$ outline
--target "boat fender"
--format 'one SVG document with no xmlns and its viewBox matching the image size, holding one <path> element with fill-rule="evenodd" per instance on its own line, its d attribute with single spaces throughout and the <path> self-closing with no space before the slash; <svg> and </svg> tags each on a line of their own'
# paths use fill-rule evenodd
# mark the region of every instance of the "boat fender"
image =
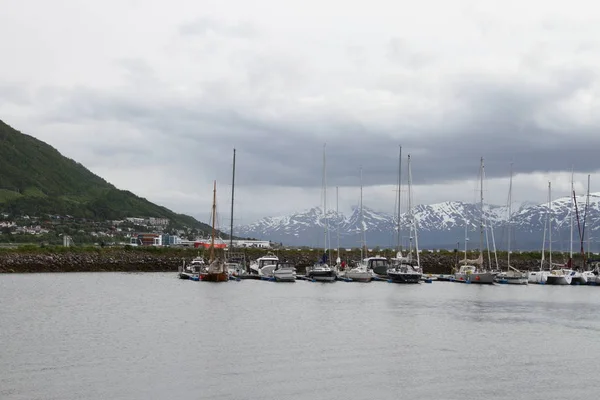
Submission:
<svg viewBox="0 0 600 400">
<path fill-rule="evenodd" d="M 478 280 L 476 281 L 480 280 L 480 276 L 477 275 L 475 278 L 475 280 Z"/>
</svg>

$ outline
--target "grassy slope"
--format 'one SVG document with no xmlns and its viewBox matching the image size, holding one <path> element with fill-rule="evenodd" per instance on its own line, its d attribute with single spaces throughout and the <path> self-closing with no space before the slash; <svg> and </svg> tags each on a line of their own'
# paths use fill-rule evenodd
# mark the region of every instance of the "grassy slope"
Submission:
<svg viewBox="0 0 600 400">
<path fill-rule="evenodd" d="M 206 231 L 209 227 L 189 216 L 175 213 L 164 207 L 156 205 L 128 191 L 120 190 L 93 173 L 77 162 L 62 155 L 53 147 L 28 135 L 22 134 L 0 120 L 0 209 L 10 213 L 38 215 L 43 213 L 68 215 L 102 220 L 123 218 L 128 216 L 161 217 L 169 218 L 177 225 L 195 227 Z"/>
</svg>

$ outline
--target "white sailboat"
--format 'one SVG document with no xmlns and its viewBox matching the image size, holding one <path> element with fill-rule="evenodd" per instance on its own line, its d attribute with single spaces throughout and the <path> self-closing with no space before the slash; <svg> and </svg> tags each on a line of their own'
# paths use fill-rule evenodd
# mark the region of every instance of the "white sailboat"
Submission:
<svg viewBox="0 0 600 400">
<path fill-rule="evenodd" d="M 586 284 L 590 281 L 596 281 L 596 275 L 592 271 L 588 270 L 583 270 L 586 266 L 586 255 L 584 249 L 585 231 L 587 216 L 589 205 L 589 199 L 590 193 L 589 189 L 590 185 L 590 175 L 588 175 L 588 182 L 586 199 L 586 203 L 583 220 L 583 229 L 579 229 L 580 243 L 580 252 L 582 256 L 582 267 L 577 269 L 573 275 L 572 279 L 571 284 L 575 285 L 582 284 Z M 577 212 L 577 203 L 575 197 L 575 208 Z M 579 214 L 577 213 L 577 217 L 579 227 Z"/>
<path fill-rule="evenodd" d="M 548 275 L 546 283 L 550 285 L 570 285 L 575 272 L 572 268 L 573 250 L 573 222 L 574 200 L 573 171 L 572 173 L 571 180 L 571 197 L 570 220 L 570 249 L 569 258 L 566 264 L 556 269 L 552 269 L 550 274 Z"/>
<path fill-rule="evenodd" d="M 340 229 L 339 206 L 339 187 L 336 186 L 336 218 L 337 224 L 336 228 L 337 242 L 337 246 L 336 251 L 337 255 L 336 260 L 336 268 L 338 272 L 341 271 L 341 267 L 342 267 L 341 263 L 342 261 L 340 255 Z"/>
<path fill-rule="evenodd" d="M 367 250 L 366 249 L 366 241 L 364 225 L 363 212 L 363 195 L 362 172 L 362 166 L 360 172 L 360 214 L 361 236 L 361 260 L 355 267 L 345 270 L 344 273 L 343 278 L 348 279 L 352 281 L 365 282 L 370 282 L 373 276 L 368 267 L 368 260 L 363 258 L 363 249 Z"/>
<path fill-rule="evenodd" d="M 398 251 L 396 258 L 392 258 L 392 264 L 386 273 L 391 281 L 397 283 L 419 283 L 422 276 L 422 271 L 420 265 L 420 259 L 418 245 L 418 239 L 415 220 L 412 209 L 412 187 L 411 158 L 408 154 L 408 211 L 409 233 L 409 248 L 407 257 L 403 257 L 401 251 Z M 413 243 L 413 238 L 415 243 L 416 255 L 415 260 L 412 259 Z M 400 230 L 398 234 L 400 237 Z"/>
<path fill-rule="evenodd" d="M 530 271 L 528 274 L 528 283 L 539 284 L 545 284 L 552 268 L 552 216 L 551 218 L 552 210 L 551 182 L 548 182 L 548 201 L 544 231 L 542 249 L 542 255 L 540 265 L 540 269 L 537 271 Z M 544 268 L 545 254 L 546 231 L 548 232 L 549 254 L 549 267 L 547 270 Z"/>
<path fill-rule="evenodd" d="M 511 228 L 512 206 L 512 162 L 511 164 L 509 185 L 508 204 L 508 220 L 507 225 L 508 225 L 507 262 L 507 270 L 501 272 L 496 276 L 495 281 L 503 284 L 507 284 L 528 285 L 528 274 L 515 268 L 510 265 L 511 247 Z"/>
<path fill-rule="evenodd" d="M 467 260 L 467 238 L 465 238 L 465 259 L 461 261 L 463 265 L 460 266 L 458 272 L 455 273 L 455 282 L 483 284 L 493 284 L 496 273 L 489 271 L 483 269 L 483 241 L 484 227 L 483 223 L 484 219 L 483 186 L 484 167 L 483 156 L 480 163 L 480 239 L 479 258 L 472 260 Z"/>
<path fill-rule="evenodd" d="M 324 253 L 321 260 L 306 269 L 306 277 L 314 281 L 327 282 L 332 282 L 336 280 L 337 274 L 335 268 L 330 266 L 327 262 L 331 259 L 328 254 L 329 248 L 329 238 L 327 212 L 327 195 L 326 172 L 326 161 L 325 144 L 323 150 L 323 166 L 322 179 L 323 201 L 324 231 Z"/>
</svg>

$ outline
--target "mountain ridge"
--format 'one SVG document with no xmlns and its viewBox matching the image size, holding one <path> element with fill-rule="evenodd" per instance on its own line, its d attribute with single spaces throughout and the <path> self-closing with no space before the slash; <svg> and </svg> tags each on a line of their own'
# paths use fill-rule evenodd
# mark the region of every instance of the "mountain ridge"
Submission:
<svg viewBox="0 0 600 400">
<path fill-rule="evenodd" d="M 459 243 L 464 246 L 466 224 L 471 248 L 479 246 L 480 204 L 457 201 L 447 201 L 433 204 L 418 204 L 413 209 L 418 228 L 418 237 L 421 248 L 456 248 Z M 507 234 L 509 226 L 512 232 L 511 249 L 535 250 L 541 248 L 546 217 L 547 203 L 526 203 L 512 213 L 509 224 L 507 206 L 491 205 L 484 205 L 485 225 L 493 228 L 494 234 L 493 239 L 490 230 L 483 242 L 495 243 L 498 249 L 507 248 Z M 283 216 L 267 217 L 250 224 L 237 226 L 235 230 L 239 235 L 265 238 L 291 246 L 324 247 L 324 218 L 320 207 L 313 208 Z M 390 247 L 397 243 L 397 219 L 393 215 L 363 206 L 364 221 L 367 245 L 371 247 Z M 338 223 L 340 228 L 340 246 L 345 247 L 360 247 L 360 221 L 358 207 L 354 207 L 349 216 L 331 210 L 327 212 L 332 247 L 337 245 L 337 229 Z M 563 243 L 569 236 L 569 221 L 570 197 L 561 197 L 552 201 L 552 218 L 554 241 Z M 588 211 L 586 232 L 593 235 L 600 229 L 600 193 L 590 193 L 590 207 Z M 401 218 L 401 229 L 404 245 L 408 240 L 408 232 L 407 213 L 402 213 Z M 576 196 L 579 207 L 580 219 L 583 220 L 586 195 Z M 577 223 L 574 215 L 574 243 L 579 243 Z M 556 243 L 552 245 L 558 250 L 560 246 Z M 597 243 L 592 243 L 594 248 L 598 247 Z"/>
</svg>

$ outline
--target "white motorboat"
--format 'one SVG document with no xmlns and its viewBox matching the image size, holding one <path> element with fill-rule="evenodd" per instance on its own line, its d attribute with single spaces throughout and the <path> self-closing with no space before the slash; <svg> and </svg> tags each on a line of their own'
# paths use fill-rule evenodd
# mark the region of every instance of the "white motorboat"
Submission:
<svg viewBox="0 0 600 400">
<path fill-rule="evenodd" d="M 276 255 L 270 252 L 265 255 L 250 263 L 250 272 L 254 274 L 258 274 L 259 276 L 267 278 L 271 277 L 276 265 L 279 261 L 279 259 Z"/>
<path fill-rule="evenodd" d="M 230 277 L 238 277 L 246 273 L 246 258 L 244 253 L 240 252 L 235 252 L 229 251 L 227 254 L 227 259 L 226 263 L 228 271 Z M 231 248 L 234 246 L 230 246 Z"/>
<path fill-rule="evenodd" d="M 191 260 L 191 262 L 187 264 L 183 264 L 179 272 L 179 279 L 198 279 L 199 273 L 205 270 L 207 266 L 203 258 L 199 256 Z"/>
<path fill-rule="evenodd" d="M 294 263 L 283 261 L 279 261 L 276 265 L 273 271 L 272 275 L 276 282 L 295 282 L 296 278 L 296 269 Z"/>
<path fill-rule="evenodd" d="M 337 276 L 336 270 L 328 265 L 326 262 L 319 262 L 310 267 L 307 267 L 306 272 L 306 277 L 309 279 L 320 282 L 332 282 L 336 280 Z"/>
<path fill-rule="evenodd" d="M 244 269 L 241 263 L 237 262 L 226 262 L 227 270 L 230 276 L 235 277 L 242 275 L 244 273 Z"/>
<path fill-rule="evenodd" d="M 480 271 L 476 266 L 467 264 L 460 266 L 459 271 L 454 274 L 455 278 L 455 282 L 467 283 L 484 284 L 493 284 L 496 276 L 496 272 L 486 271 Z"/>
<path fill-rule="evenodd" d="M 387 272 L 390 266 L 389 260 L 383 256 L 378 255 L 371 257 L 369 257 L 363 260 L 371 274 L 375 277 L 388 279 Z"/>
<path fill-rule="evenodd" d="M 364 261 L 358 263 L 352 268 L 347 267 L 344 271 L 341 272 L 339 276 L 343 279 L 347 279 L 358 282 L 369 282 L 372 280 L 373 276 L 371 272 L 368 268 Z"/>
<path fill-rule="evenodd" d="M 506 284 L 527 285 L 529 282 L 529 277 L 527 272 L 523 272 L 516 270 L 511 270 L 507 271 L 504 271 L 497 274 L 495 278 L 496 283 Z"/>
</svg>

